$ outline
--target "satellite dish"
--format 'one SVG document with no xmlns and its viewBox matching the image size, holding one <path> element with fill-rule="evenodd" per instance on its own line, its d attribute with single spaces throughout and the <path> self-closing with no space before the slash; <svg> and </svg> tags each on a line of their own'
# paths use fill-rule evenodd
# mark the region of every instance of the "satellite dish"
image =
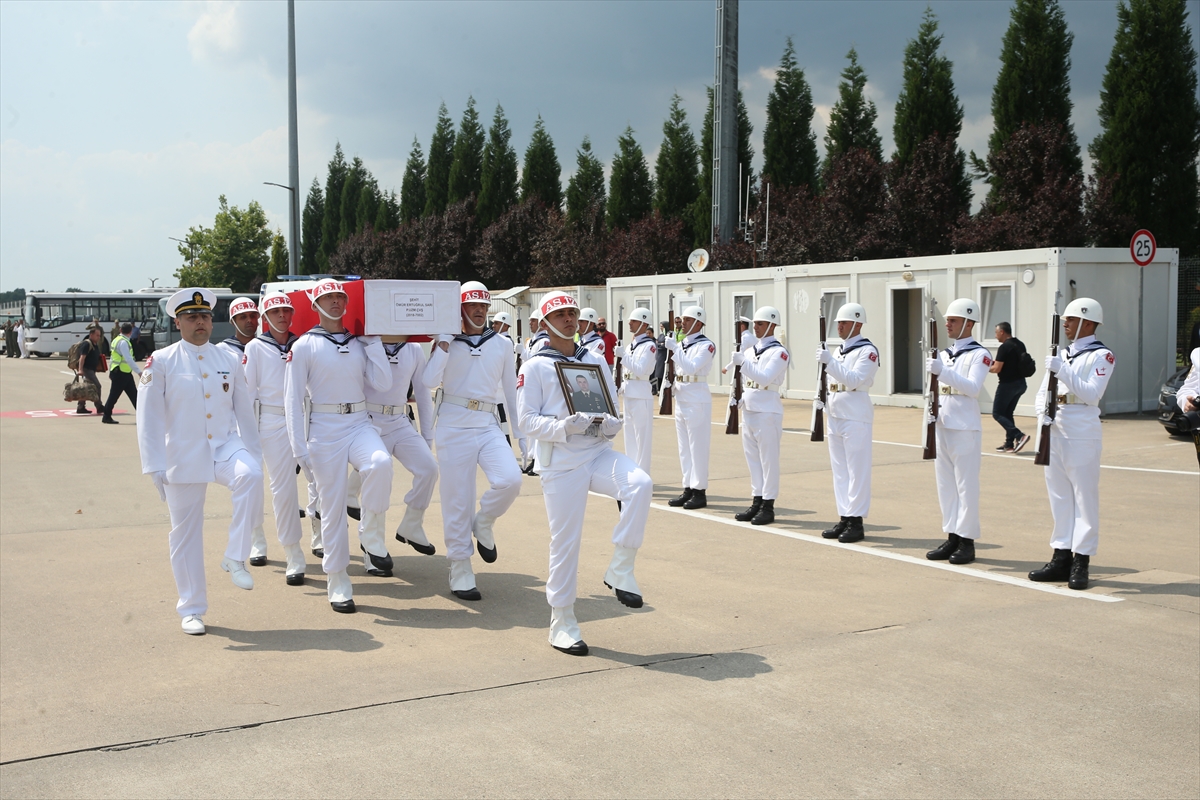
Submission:
<svg viewBox="0 0 1200 800">
<path fill-rule="evenodd" d="M 710 258 L 709 254 L 706 250 L 701 248 L 693 251 L 689 256 L 687 263 L 689 271 L 694 272 L 702 272 L 707 268 Z"/>
</svg>

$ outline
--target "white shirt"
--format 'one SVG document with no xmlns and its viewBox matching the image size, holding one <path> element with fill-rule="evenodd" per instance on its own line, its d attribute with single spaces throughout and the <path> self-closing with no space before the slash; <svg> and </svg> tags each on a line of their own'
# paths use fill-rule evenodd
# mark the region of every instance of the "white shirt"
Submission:
<svg viewBox="0 0 1200 800">
<path fill-rule="evenodd" d="M 741 375 L 743 382 L 751 381 L 764 387 L 774 388 L 754 388 L 744 384 L 741 406 L 747 411 L 783 414 L 782 400 L 778 390 L 783 381 L 788 365 L 789 353 L 773 335 L 756 340 L 756 345 L 743 353 L 743 361 L 741 365 Z"/>
<path fill-rule="evenodd" d="M 606 346 L 602 336 L 594 329 L 582 337 L 579 343 L 594 355 L 599 356 L 604 360 L 605 354 Z"/>
<path fill-rule="evenodd" d="M 429 443 L 433 442 L 434 414 L 431 393 L 424 380 L 426 361 L 420 344 L 406 342 L 394 344 L 384 344 L 383 349 L 391 371 L 391 386 L 385 390 L 381 390 L 368 383 L 364 388 L 367 403 L 383 406 L 391 405 L 405 413 L 410 384 L 416 404 L 421 436 Z M 411 425 L 407 413 L 391 414 L 379 414 L 368 409 L 368 416 L 381 434 L 385 434 L 402 425 Z"/>
<path fill-rule="evenodd" d="M 951 347 L 938 352 L 943 366 L 938 378 L 939 385 L 946 385 L 956 391 L 952 394 L 939 396 L 939 406 L 938 423 L 951 430 L 982 430 L 981 418 L 977 399 L 993 361 L 989 351 L 976 343 L 972 336 L 957 339 Z"/>
<path fill-rule="evenodd" d="M 513 366 L 513 353 L 507 339 L 487 329 L 479 335 L 457 336 L 450 342 L 447 352 L 436 344 L 431 354 L 424 375 L 426 385 L 431 389 L 441 386 L 445 395 L 491 403 L 496 399 L 496 386 L 501 388 L 507 409 L 516 408 L 516 378 Z M 499 424 L 497 415 L 492 411 L 474 410 L 461 406 L 443 402 L 437 412 L 437 425 L 455 428 L 484 428 Z"/>
<path fill-rule="evenodd" d="M 826 366 L 828 381 L 844 386 L 848 391 L 830 392 L 826 399 L 830 417 L 868 423 L 873 421 L 873 409 L 868 390 L 872 385 L 879 366 L 879 354 L 877 348 L 861 335 L 855 335 L 845 340 L 837 353 L 832 353 L 832 360 Z"/>
<path fill-rule="evenodd" d="M 638 336 L 627 348 L 628 352 L 622 358 L 623 382 L 620 390 L 627 398 L 638 399 L 650 399 L 653 395 L 650 384 L 650 378 L 655 370 L 657 345 L 654 339 L 647 332 Z"/>
<path fill-rule="evenodd" d="M 205 483 L 215 480 L 214 463 L 228 459 L 244 448 L 254 460 L 261 460 L 262 455 L 252 405 L 239 358 L 210 343 L 197 346 L 181 340 L 156 352 L 147 360 L 138 386 L 137 429 L 143 474 L 165 471 L 168 483 Z"/>
<path fill-rule="evenodd" d="M 515 377 L 516 371 L 516 355 L 518 346 L 507 333 L 498 333 L 497 335 L 507 341 L 513 353 L 512 364 L 512 371 Z M 499 403 L 505 403 L 504 388 L 500 385 L 495 386 L 494 402 Z M 508 416 L 511 416 L 514 410 L 506 406 L 506 412 Z M 524 358 L 524 348 L 521 346 L 522 358 Z"/>
<path fill-rule="evenodd" d="M 298 338 L 289 333 L 288 344 L 280 345 L 271 336 L 264 334 L 256 338 L 246 345 L 243 361 L 247 384 L 252 402 L 257 400 L 260 404 L 283 408 L 285 404 L 286 374 L 287 355 L 291 345 Z"/>
<path fill-rule="evenodd" d="M 1191 368 L 1176 396 L 1178 406 L 1181 410 L 1187 411 L 1187 399 L 1200 397 L 1200 348 L 1194 348 L 1190 355 Z"/>
<path fill-rule="evenodd" d="M 711 393 L 707 380 L 715 355 L 715 343 L 702 333 L 695 333 L 687 336 L 683 341 L 672 346 L 673 339 L 669 337 L 665 340 L 674 357 L 676 380 L 673 386 L 674 396 L 682 402 L 711 402 Z M 679 381 L 679 376 L 687 376 L 702 379 L 695 381 Z"/>
<path fill-rule="evenodd" d="M 611 448 L 609 440 L 600 435 L 566 434 L 564 421 L 570 414 L 556 367 L 556 361 L 580 362 L 600 365 L 611 397 L 616 397 L 616 387 L 603 357 L 598 357 L 580 345 L 572 358 L 568 358 L 552 348 L 546 348 L 544 355 L 535 355 L 523 364 L 517 380 L 517 407 L 521 430 L 528 436 L 538 441 L 538 469 L 542 472 L 574 469 L 590 461 L 601 450 Z"/>
<path fill-rule="evenodd" d="M 1053 431 L 1067 439 L 1101 439 L 1101 429 L 1099 403 L 1115 368 L 1115 355 L 1093 336 L 1078 338 L 1062 355 L 1063 366 L 1058 373 L 1058 395 L 1069 395 L 1067 404 L 1058 403 Z M 1039 425 L 1045 423 L 1045 416 L 1049 371 L 1045 371 L 1035 402 L 1039 415 Z"/>
</svg>

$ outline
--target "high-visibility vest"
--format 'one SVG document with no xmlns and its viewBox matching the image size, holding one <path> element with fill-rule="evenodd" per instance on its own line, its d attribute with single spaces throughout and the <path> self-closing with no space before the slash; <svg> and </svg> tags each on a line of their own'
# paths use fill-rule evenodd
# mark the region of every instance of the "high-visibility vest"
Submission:
<svg viewBox="0 0 1200 800">
<path fill-rule="evenodd" d="M 118 342 L 124 340 L 132 353 L 132 346 L 129 339 L 121 333 L 113 341 L 111 349 L 111 369 L 114 370 L 120 369 L 123 373 L 132 373 L 132 368 L 128 362 L 122 357 L 117 347 Z"/>
</svg>

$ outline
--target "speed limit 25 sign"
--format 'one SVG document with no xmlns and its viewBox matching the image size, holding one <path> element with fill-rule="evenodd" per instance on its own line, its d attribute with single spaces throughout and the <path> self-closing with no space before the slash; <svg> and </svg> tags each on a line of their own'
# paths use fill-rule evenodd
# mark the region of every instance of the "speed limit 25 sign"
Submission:
<svg viewBox="0 0 1200 800">
<path fill-rule="evenodd" d="M 1152 262 L 1156 254 L 1156 240 L 1150 231 L 1142 229 L 1136 232 L 1131 239 L 1130 250 L 1133 261 L 1141 267 L 1145 267 Z"/>
</svg>

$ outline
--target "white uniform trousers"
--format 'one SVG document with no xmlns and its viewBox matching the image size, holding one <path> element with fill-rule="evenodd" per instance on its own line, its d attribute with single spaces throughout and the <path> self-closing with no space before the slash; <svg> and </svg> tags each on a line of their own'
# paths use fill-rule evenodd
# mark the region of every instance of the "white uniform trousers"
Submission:
<svg viewBox="0 0 1200 800">
<path fill-rule="evenodd" d="M 413 484 L 403 500 L 404 504 L 421 510 L 428 509 L 438 477 L 438 464 L 428 446 L 418 432 L 410 425 L 400 424 L 396 429 L 380 434 L 385 447 L 413 477 Z M 361 479 L 357 471 L 351 470 L 348 475 L 347 490 L 347 504 L 352 507 L 359 507 L 359 495 L 361 491 Z"/>
<path fill-rule="evenodd" d="M 314 431 L 309 448 L 322 517 L 321 526 L 324 554 L 322 565 L 326 574 L 345 571 L 349 563 L 348 518 L 343 510 L 346 506 L 348 464 L 360 473 L 362 481 L 361 503 L 363 509 L 375 513 L 384 513 L 388 509 L 393 475 L 392 460 L 374 427 L 365 419 L 337 438 L 323 441 Z"/>
<path fill-rule="evenodd" d="M 592 461 L 572 470 L 544 471 L 540 475 L 550 528 L 549 573 L 546 590 L 548 603 L 553 609 L 572 605 L 576 600 L 579 551 L 589 491 L 615 498 L 622 504 L 619 520 L 613 531 L 612 540 L 615 545 L 636 549 L 642 544 L 653 492 L 653 481 L 630 457 L 605 447 Z"/>
<path fill-rule="evenodd" d="M 873 423 L 856 421 L 827 416 L 828 423 L 827 438 L 831 464 L 836 505 L 839 516 L 868 517 L 871 498 L 871 479 Z"/>
<path fill-rule="evenodd" d="M 936 430 L 937 456 L 935 462 L 935 471 L 939 501 L 943 517 L 943 533 L 955 533 L 961 537 L 975 540 L 980 537 L 979 499 L 980 495 L 981 431 L 948 429 L 938 423 Z"/>
<path fill-rule="evenodd" d="M 1045 470 L 1045 477 L 1054 524 L 1051 544 L 1054 549 L 1071 550 L 1075 554 L 1091 556 L 1097 553 L 1099 533 L 1099 484 L 1102 443 L 1101 439 L 1065 439 L 1054 431 L 1050 441 L 1050 461 Z"/>
<path fill-rule="evenodd" d="M 652 428 L 655 411 L 654 406 L 656 400 L 652 398 L 643 399 L 626 397 L 624 403 L 624 441 L 626 454 L 646 473 L 650 474 L 652 451 Z"/>
<path fill-rule="evenodd" d="M 469 560 L 473 552 L 472 528 L 476 511 L 476 467 L 481 467 L 489 482 L 489 488 L 479 501 L 478 513 L 497 518 L 504 514 L 520 493 L 522 475 L 511 449 L 498 425 L 481 428 L 456 428 L 439 425 L 435 431 L 438 464 L 442 474 L 451 477 L 440 481 L 439 490 L 442 507 L 445 542 L 449 561 Z"/>
<path fill-rule="evenodd" d="M 780 461 L 780 447 L 782 436 L 782 414 L 751 411 L 743 409 L 743 422 L 741 426 L 743 447 L 751 477 L 752 496 L 761 497 L 765 500 L 774 500 L 778 496 Z"/>
<path fill-rule="evenodd" d="M 678 450 L 681 466 L 683 487 L 688 488 L 706 490 L 708 481 L 709 453 L 712 427 L 711 420 L 712 403 L 685 403 L 675 399 L 675 422 L 678 444 Z"/>
<path fill-rule="evenodd" d="M 165 484 L 165 490 L 172 526 L 169 536 L 170 558 L 179 596 L 177 611 L 182 618 L 193 614 L 202 615 L 208 610 L 204 564 L 203 539 L 204 504 L 208 483 Z M 215 482 L 230 489 L 232 496 L 232 518 L 225 558 L 243 562 L 249 557 L 252 528 L 261 523 L 263 507 L 263 475 L 261 467 L 245 450 L 239 450 L 229 459 L 215 463 Z"/>
<path fill-rule="evenodd" d="M 298 513 L 298 495 L 296 469 L 297 462 L 293 454 L 284 417 L 272 416 L 269 423 L 265 418 L 260 425 L 259 433 L 271 491 L 273 509 L 279 542 L 285 546 L 297 544 L 301 537 L 301 525 Z"/>
</svg>

